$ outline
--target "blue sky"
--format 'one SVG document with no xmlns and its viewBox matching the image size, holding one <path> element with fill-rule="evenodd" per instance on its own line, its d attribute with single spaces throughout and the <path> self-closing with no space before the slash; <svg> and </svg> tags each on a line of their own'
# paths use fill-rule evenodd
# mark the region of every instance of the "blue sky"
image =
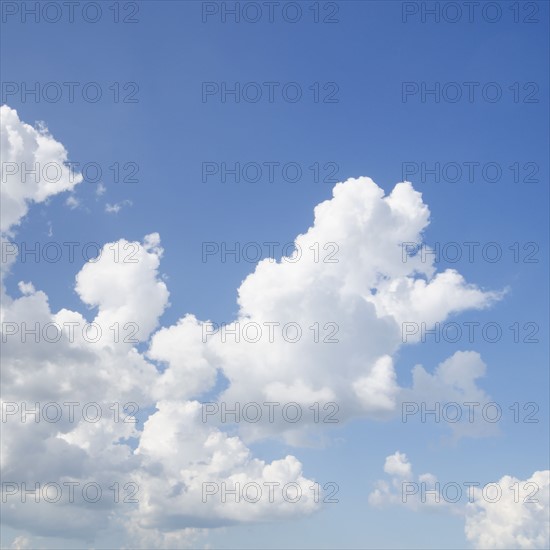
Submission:
<svg viewBox="0 0 550 550">
<path fill-rule="evenodd" d="M 513 402 L 538 404 L 538 425 L 500 421 L 498 435 L 453 440 L 449 426 L 355 417 L 326 432 L 327 443 L 320 448 L 293 446 L 273 436 L 246 443 L 255 456 L 269 462 L 290 454 L 301 460 L 305 477 L 338 483 L 340 500 L 311 516 L 211 529 L 196 545 L 217 548 L 419 548 L 469 548 L 476 542 L 465 538 L 463 518 L 456 515 L 394 505 L 378 508 L 368 503 L 377 480 L 386 478 L 383 461 L 398 450 L 407 455 L 416 474 L 431 472 L 441 480 L 476 480 L 483 484 L 510 475 L 522 480 L 548 467 L 548 126 L 548 3 L 519 3 L 520 22 L 515 22 L 512 2 L 496 2 L 503 16 L 492 24 L 479 10 L 470 23 L 465 15 L 458 23 L 422 21 L 420 12 L 403 19 L 403 9 L 421 3 L 365 1 L 319 2 L 323 14 L 337 7 L 336 23 L 313 23 L 312 2 L 300 2 L 304 14 L 297 23 L 288 23 L 277 10 L 271 24 L 266 15 L 257 23 L 222 21 L 220 12 L 202 21 L 203 12 L 215 3 L 176 1 L 140 1 L 136 24 L 113 23 L 112 2 L 100 2 L 104 12 L 98 23 L 86 23 L 77 7 L 74 22 L 24 21 L 19 11 L 2 22 L 2 100 L 27 124 L 44 121 L 53 137 L 64 145 L 72 162 L 100 164 L 105 193 L 97 196 L 97 184 L 85 180 L 74 188 L 75 208 L 66 206 L 67 192 L 53 196 L 46 203 L 32 204 L 10 240 L 20 243 L 50 240 L 107 243 L 123 239 L 142 242 L 145 235 L 159 232 L 164 252 L 158 269 L 170 292 L 169 305 L 160 315 L 159 326 L 168 328 L 189 312 L 201 320 L 227 323 L 238 317 L 237 288 L 255 268 L 254 263 L 202 259 L 203 242 L 291 242 L 313 225 L 313 207 L 332 198 L 333 183 L 312 180 L 311 164 L 336 166 L 335 181 L 368 176 L 388 195 L 403 178 L 404 163 L 432 168 L 457 163 L 464 171 L 457 183 L 414 172 L 407 177 L 432 212 L 424 236 L 426 244 L 457 242 L 499 243 L 503 259 L 491 264 L 477 251 L 474 261 L 437 262 L 436 270 L 455 269 L 485 292 L 508 290 L 491 308 L 463 310 L 445 319 L 456 322 L 499 323 L 504 329 L 502 341 L 418 343 L 400 347 L 393 355 L 399 386 L 411 386 L 413 365 L 420 364 L 429 372 L 457 351 L 478 351 L 488 370 L 476 383 L 506 410 Z M 28 281 L 47 294 L 52 313 L 66 307 L 92 320 L 96 311 L 85 306 L 73 287 L 84 262 L 15 262 L 5 282 L 8 295 L 18 296 L 17 282 Z M 253 83 L 300 83 L 303 100 L 290 104 L 276 92 L 274 102 L 222 101 L 218 93 L 202 101 L 203 82 Z M 274 182 L 221 181 L 217 175 L 202 181 L 203 163 L 298 163 L 304 174 L 295 184 L 276 174 Z M 6 83 L 63 82 L 98 82 L 104 95 L 97 103 L 63 97 L 55 103 L 6 93 Z M 43 538 L 21 519 L 6 527 L 6 546 L 17 536 L 38 537 L 39 547 L 70 547 L 73 542 L 57 530 L 54 539 Z M 419 93 L 402 98 L 404 82 L 417 87 L 459 83 L 464 97 L 456 102 Z M 509 325 L 536 322 L 539 343 L 514 343 Z M 135 103 L 114 102 L 110 85 L 136 83 Z M 137 164 L 136 182 L 114 182 L 110 165 Z M 336 103 L 314 102 L 310 86 L 320 82 L 321 96 L 337 86 Z M 104 548 L 131 544 L 116 534 L 87 543 Z M 490 82 L 503 91 L 500 100 L 488 102 L 481 91 Z M 493 162 L 503 171 L 498 181 L 487 181 L 481 169 Z M 524 263 L 526 242 L 537 244 L 536 263 Z M 466 178 L 466 163 L 477 163 L 473 183 Z M 476 82 L 473 102 L 467 99 L 465 82 Z M 509 247 L 519 242 L 521 260 L 516 263 Z M 106 203 L 122 205 L 118 213 L 106 212 Z M 386 225 L 371 229 L 383 241 Z M 522 22 L 532 8 L 538 22 Z M 519 182 L 514 182 L 514 163 L 519 167 Z M 523 181 L 534 167 L 534 181 Z"/>
</svg>

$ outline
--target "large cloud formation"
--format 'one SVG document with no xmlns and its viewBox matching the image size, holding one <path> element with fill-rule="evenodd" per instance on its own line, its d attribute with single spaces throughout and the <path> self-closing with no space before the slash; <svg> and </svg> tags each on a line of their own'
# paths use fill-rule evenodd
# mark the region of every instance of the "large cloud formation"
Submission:
<svg viewBox="0 0 550 550">
<path fill-rule="evenodd" d="M 77 482 L 139 487 L 137 502 L 89 501 L 24 503 L 12 496 L 2 515 L 6 524 L 30 535 L 74 537 L 90 541 L 99 528 L 107 532 L 127 531 L 124 538 L 149 547 L 176 547 L 191 543 L 204 529 L 241 522 L 277 520 L 311 513 L 321 507 L 299 460 L 292 454 L 266 461 L 254 458 L 246 442 L 274 435 L 299 446 L 320 428 L 331 428 L 327 415 L 341 422 L 353 417 L 379 418 L 395 415 L 406 390 L 399 387 L 392 358 L 401 345 L 402 322 L 425 322 L 428 326 L 464 309 L 487 307 L 500 296 L 467 283 L 455 269 L 437 273 L 433 264 L 413 256 L 403 260 L 403 242 L 422 242 L 422 234 L 429 222 L 429 209 L 409 182 L 398 183 L 389 195 L 365 176 L 336 184 L 332 198 L 316 206 L 314 224 L 294 241 L 299 252 L 278 261 L 262 260 L 238 289 L 239 313 L 234 321 L 219 331 L 188 313 L 172 326 L 159 328 L 159 319 L 168 305 L 169 291 L 159 272 L 163 252 L 158 233 L 146 235 L 141 243 L 122 240 L 104 245 L 100 259 L 86 263 L 76 277 L 75 290 L 92 316 L 65 309 L 52 312 L 46 294 L 27 281 L 19 284 L 21 295 L 3 299 L 2 401 L 3 405 L 2 478 L 8 482 L 34 484 Z M 12 109 L 2 107 L 2 143 L 13 162 L 64 162 L 65 148 L 45 132 L 22 123 Z M 412 392 L 433 390 L 452 397 L 457 388 L 480 398 L 474 382 L 482 370 L 477 359 L 467 355 L 455 358 L 432 377 L 417 370 Z M 10 211 L 3 231 L 14 231 L 31 202 L 71 188 L 66 178 L 54 186 L 42 181 L 22 191 L 13 177 L 6 188 Z M 206 395 L 212 402 L 209 410 L 234 409 L 237 403 L 272 404 L 274 412 L 254 422 L 224 424 L 218 414 L 204 416 Z M 263 489 L 261 499 L 224 497 L 222 486 L 230 491 L 237 486 Z M 280 412 L 290 401 L 302 408 L 303 417 L 290 420 Z M 52 422 L 43 417 L 46 402 L 61 407 L 62 417 Z M 118 261 L 112 250 L 131 247 L 135 261 Z M 21 410 L 40 404 L 39 420 Z M 393 472 L 406 471 L 397 458 L 387 466 Z M 24 327 L 41 327 L 38 337 L 28 333 L 23 343 Z M 284 487 L 300 492 L 303 498 L 290 498 Z M 74 418 L 69 417 L 67 403 L 76 403 Z M 51 405 L 46 414 L 55 416 L 57 409 Z M 82 408 L 91 402 L 98 410 Z M 317 417 L 310 408 L 318 402 Z"/>
<path fill-rule="evenodd" d="M 137 264 L 114 263 L 106 244 L 99 262 L 86 264 L 77 276 L 76 290 L 84 302 L 97 307 L 97 315 L 89 322 L 79 313 L 65 309 L 52 313 L 46 295 L 28 284 L 20 286 L 23 294 L 4 307 L 2 390 L 2 478 L 7 483 L 26 484 L 26 489 L 49 484 L 98 483 L 106 496 L 113 483 L 119 483 L 127 496 L 139 487 L 136 502 L 103 502 L 101 507 L 80 498 L 71 503 L 62 500 L 54 505 L 45 501 L 20 503 L 20 490 L 13 497 L 14 486 L 3 486 L 8 505 L 2 516 L 7 525 L 24 526 L 33 534 L 91 538 L 99 527 L 114 531 L 122 520 L 129 532 L 142 532 L 138 544 L 155 544 L 165 548 L 172 538 L 176 547 L 188 538 L 188 529 L 247 521 L 260 521 L 310 513 L 320 506 L 311 497 L 312 480 L 303 476 L 301 464 L 293 455 L 268 463 L 255 459 L 238 437 L 231 437 L 201 421 L 201 403 L 191 399 L 155 400 L 161 378 L 156 368 L 137 351 L 135 343 L 127 342 L 123 328 L 129 322 L 133 341 L 145 342 L 168 302 L 168 292 L 157 271 L 160 252 L 157 235 L 149 235 L 138 245 Z M 229 490 L 251 484 L 264 488 L 263 499 L 253 505 L 245 499 L 233 503 L 222 500 L 221 483 Z M 274 482 L 281 486 L 299 483 L 303 497 L 299 502 L 287 502 L 279 489 L 271 502 L 264 484 Z M 127 415 L 148 411 L 148 418 L 140 431 L 132 418 Z M 22 330 L 33 329 L 38 322 L 38 339 L 29 333 L 22 342 Z M 204 483 L 217 490 L 204 502 Z M 135 288 L 147 299 L 147 309 L 136 299 Z M 111 329 L 114 322 L 121 324 L 120 336 Z"/>
<path fill-rule="evenodd" d="M 314 225 L 294 241 L 301 257 L 291 256 L 276 262 L 265 258 L 244 281 L 238 291 L 239 313 L 235 321 L 217 329 L 213 323 L 202 323 L 204 346 L 199 350 L 195 344 L 190 358 L 186 355 L 187 345 L 179 342 L 197 341 L 197 320 L 183 317 L 176 325 L 157 332 L 152 338 L 151 357 L 167 362 L 168 368 L 161 377 L 162 397 L 179 398 L 188 390 L 182 385 L 167 382 L 182 381 L 190 370 L 196 372 L 201 363 L 205 383 L 213 380 L 209 365 L 216 364 L 228 381 L 228 387 L 218 398 L 230 409 L 248 404 L 297 402 L 305 411 L 315 403 L 337 403 L 340 422 L 354 416 L 383 416 L 395 412 L 399 392 L 392 357 L 402 343 L 402 322 L 425 323 L 430 326 L 466 309 L 487 307 L 500 296 L 498 292 L 486 292 L 466 282 L 455 269 L 436 274 L 432 263 L 422 261 L 418 255 L 403 260 L 403 242 L 422 242 L 422 233 L 429 223 L 429 210 L 409 182 L 398 183 L 388 197 L 370 178 L 362 177 L 337 184 L 333 191 L 333 198 L 316 206 Z M 316 420 L 310 414 L 295 424 L 264 414 L 258 422 L 242 422 L 241 433 L 250 439 L 276 433 L 283 435 L 290 444 L 304 437 L 303 429 Z M 328 259 L 309 252 L 335 242 L 339 251 Z M 292 328 L 285 335 L 284 326 Z"/>
</svg>

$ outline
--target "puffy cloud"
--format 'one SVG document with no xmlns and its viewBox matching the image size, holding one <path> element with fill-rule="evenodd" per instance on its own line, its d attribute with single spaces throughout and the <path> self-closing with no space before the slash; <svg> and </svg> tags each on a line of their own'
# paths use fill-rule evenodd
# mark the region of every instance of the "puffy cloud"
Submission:
<svg viewBox="0 0 550 550">
<path fill-rule="evenodd" d="M 126 475 L 126 470 L 132 463 L 132 449 L 122 442 L 138 435 L 134 422 L 113 421 L 116 409 L 125 418 L 122 409 L 126 403 L 135 402 L 142 408 L 152 404 L 148 389 L 152 386 L 157 374 L 156 368 L 145 360 L 132 345 L 123 341 L 124 331 L 117 344 L 107 327 L 103 326 L 104 338 L 96 340 L 96 329 L 88 331 L 89 323 L 80 313 L 64 309 L 56 313 L 51 312 L 47 297 L 42 291 L 36 291 L 29 283 L 21 286 L 24 295 L 3 306 L 2 336 L 3 340 L 1 377 L 3 417 L 2 466 L 3 479 L 18 482 L 61 482 L 66 475 L 81 478 L 88 476 L 111 477 L 111 482 Z M 74 419 L 67 403 L 74 403 Z M 83 407 L 88 404 L 96 404 L 91 406 L 87 415 Z M 47 402 L 52 404 L 45 413 Z M 46 415 L 54 420 L 48 422 Z M 99 415 L 101 420 L 93 420 Z"/>
<path fill-rule="evenodd" d="M 411 465 L 404 454 L 397 452 L 385 459 L 384 471 L 391 476 L 391 480 L 377 480 L 374 491 L 368 496 L 370 505 L 378 507 L 390 505 L 402 505 L 416 511 L 425 510 L 442 510 L 464 518 L 466 539 L 476 548 L 485 549 L 516 548 L 521 549 L 547 549 L 550 545 L 550 470 L 538 471 L 525 481 L 505 474 L 498 482 L 484 485 L 472 486 L 465 483 L 451 482 L 452 487 L 447 493 L 446 484 L 438 482 L 437 477 L 430 473 L 414 476 Z M 460 493 L 455 489 L 459 487 Z"/>
<path fill-rule="evenodd" d="M 359 378 L 353 383 L 353 388 L 355 393 L 363 404 L 365 411 L 392 411 L 395 407 L 395 396 L 398 391 L 398 387 L 391 357 L 387 356 L 383 356 L 375 362 L 369 375 Z"/>
<path fill-rule="evenodd" d="M 176 324 L 168 328 L 163 328 L 156 332 L 152 340 L 147 354 L 149 358 L 170 365 L 159 377 L 154 388 L 154 395 L 160 399 L 188 399 L 208 391 L 216 381 L 217 370 L 213 362 L 208 360 L 204 352 L 202 340 L 202 326 L 194 316 L 188 315 Z"/>
<path fill-rule="evenodd" d="M 374 304 L 380 316 L 389 315 L 401 325 L 408 322 L 419 324 L 424 323 L 428 326 L 432 326 L 437 322 L 442 320 L 442 311 L 445 319 L 449 314 L 471 309 L 481 309 L 487 307 L 502 296 L 502 292 L 484 292 L 474 285 L 467 284 L 462 276 L 456 270 L 449 269 L 437 274 L 428 282 L 422 279 L 414 279 L 410 277 L 402 277 L 381 282 L 379 290 L 374 296 L 368 298 Z"/>
<path fill-rule="evenodd" d="M 368 500 L 370 505 L 376 507 L 382 507 L 390 505 L 402 505 L 414 509 L 419 509 L 422 505 L 437 509 L 448 506 L 445 500 L 425 497 L 428 491 L 439 491 L 437 477 L 430 473 L 425 473 L 415 477 L 413 473 L 412 465 L 405 454 L 397 451 L 393 454 L 386 457 L 383 471 L 390 476 L 390 480 L 378 480 L 375 484 L 375 488 L 369 495 Z"/>
<path fill-rule="evenodd" d="M 21 121 L 15 109 L 3 104 L 0 108 L 2 161 L 1 174 L 2 179 L 1 194 L 1 217 L 0 232 L 6 232 L 18 224 L 28 211 L 29 204 L 33 202 L 43 202 L 52 195 L 71 190 L 83 180 L 82 175 L 73 173 L 67 164 L 68 156 L 65 147 L 51 136 L 44 125 L 34 127 Z"/>
<path fill-rule="evenodd" d="M 133 338 L 146 341 L 167 304 L 168 292 L 157 271 L 162 251 L 159 234 L 149 234 L 139 244 L 122 240 L 104 245 L 99 260 L 86 263 L 76 277 L 76 290 L 84 302 L 98 310 L 90 324 L 81 313 L 65 309 L 52 313 L 46 294 L 29 282 L 19 282 L 20 296 L 3 304 L 2 346 L 2 480 L 18 486 L 16 496 L 8 495 L 2 518 L 6 524 L 37 536 L 60 536 L 91 540 L 99 529 L 149 547 L 170 548 L 191 547 L 206 526 L 286 518 L 314 511 L 319 507 L 309 488 L 314 481 L 303 477 L 301 464 L 293 455 L 269 462 L 254 459 L 242 441 L 202 422 L 200 403 L 184 398 L 211 386 L 217 370 L 196 353 L 196 365 L 191 364 L 193 346 L 200 342 L 200 327 L 192 316 L 181 323 L 189 333 L 186 356 L 180 356 L 181 347 L 175 346 L 173 328 L 159 331 L 148 355 L 159 361 L 182 363 L 187 370 L 178 370 L 179 380 L 170 379 L 171 372 L 162 374 L 126 337 L 125 323 L 129 323 Z M 220 494 L 203 503 L 203 483 L 221 485 L 259 486 L 264 492 L 263 504 L 222 502 Z M 55 483 L 67 492 L 67 484 L 99 483 L 104 495 L 100 503 L 89 503 L 81 496 L 71 503 L 64 498 L 58 503 L 45 502 L 40 488 Z M 271 503 L 266 484 L 296 484 L 304 494 L 299 502 L 289 503 L 279 496 Z M 22 482 L 29 488 L 39 487 L 39 503 L 29 494 L 24 504 L 19 493 Z M 122 498 L 128 495 L 127 484 L 137 489 L 137 503 L 122 503 Z M 113 484 L 118 482 L 122 494 L 120 503 L 110 499 Z M 127 415 L 134 414 L 149 416 L 142 429 Z M 176 400 L 157 401 L 170 393 Z M 119 331 L 112 331 L 113 323 L 118 323 Z M 123 258 L 138 260 L 124 263 Z"/>
<path fill-rule="evenodd" d="M 43 124 L 34 127 L 20 120 L 16 110 L 2 104 L 0 108 L 0 147 L 2 158 L 0 169 L 0 242 L 2 253 L 2 259 L 0 263 L 0 298 L 4 304 L 11 299 L 5 293 L 4 280 L 16 258 L 16 247 L 8 240 L 27 212 L 31 203 L 40 203 L 61 192 L 73 190 L 83 179 L 81 174 L 74 173 L 67 164 L 68 154 L 64 146 L 53 138 Z M 67 204 L 72 207 L 78 201 L 72 196 L 67 199 Z"/>
<path fill-rule="evenodd" d="M 396 476 L 406 478 L 412 474 L 411 466 L 405 454 L 399 453 L 398 451 L 393 455 L 388 456 L 385 461 L 384 470 L 387 474 Z"/>
<path fill-rule="evenodd" d="M 511 476 L 503 476 L 498 483 L 503 490 L 501 497 L 495 502 L 489 502 L 482 497 L 480 488 L 474 488 L 475 501 L 467 504 L 465 531 L 467 539 L 477 548 L 490 549 L 510 548 L 527 549 L 545 549 L 550 547 L 550 511 L 549 498 L 550 470 L 534 472 L 532 476 L 526 480 L 520 480 Z"/>
<path fill-rule="evenodd" d="M 158 324 L 158 320 L 167 305 L 169 293 L 164 282 L 158 279 L 157 273 L 162 253 L 158 234 L 153 234 L 145 237 L 143 245 L 122 239 L 114 243 L 105 244 L 97 259 L 86 263 L 76 278 L 76 290 L 83 302 L 99 309 L 95 321 L 107 330 L 114 322 L 123 327 L 129 323 L 135 326 L 136 331 L 132 338 L 145 341 Z"/>
<path fill-rule="evenodd" d="M 392 357 L 402 344 L 401 325 L 404 321 L 425 321 L 428 326 L 464 309 L 485 308 L 499 297 L 498 293 L 484 291 L 467 282 L 453 269 L 436 274 L 434 264 L 417 256 L 403 259 L 403 242 L 422 242 L 422 234 L 429 222 L 429 209 L 409 182 L 398 183 L 388 196 L 370 178 L 362 177 L 337 184 L 330 199 L 316 206 L 313 226 L 295 239 L 296 253 L 279 261 L 263 259 L 241 285 L 238 292 L 239 313 L 234 321 L 213 334 L 206 323 L 202 360 L 216 365 L 228 380 L 228 386 L 218 398 L 232 408 L 236 404 L 295 401 L 306 410 L 315 403 L 335 402 L 339 406 L 338 418 L 340 422 L 355 416 L 383 417 L 396 411 L 399 393 Z M 304 415 L 300 423 L 270 422 L 266 414 L 258 423 L 241 425 L 241 434 L 250 439 L 279 433 L 289 442 L 299 441 L 313 423 L 311 415 Z M 179 334 L 182 342 L 179 356 L 183 358 L 189 335 L 189 325 L 181 322 L 170 329 L 172 334 L 168 372 L 193 368 L 173 359 Z M 200 353 L 195 347 L 188 363 L 197 364 Z M 162 356 L 160 341 L 153 337 L 155 355 Z M 179 379 L 175 371 L 168 379 Z"/>
<path fill-rule="evenodd" d="M 171 531 L 183 525 L 196 528 L 217 526 L 238 522 L 274 520 L 292 517 L 297 514 L 310 513 L 319 508 L 311 488 L 313 481 L 302 476 L 302 465 L 293 455 L 268 463 L 252 457 L 249 450 L 238 437 L 232 437 L 208 426 L 202 420 L 202 406 L 199 402 L 163 401 L 156 404 L 157 410 L 146 422 L 136 453 L 142 460 L 142 467 L 134 475 L 141 489 L 140 505 L 136 513 L 142 526 Z"/>
</svg>

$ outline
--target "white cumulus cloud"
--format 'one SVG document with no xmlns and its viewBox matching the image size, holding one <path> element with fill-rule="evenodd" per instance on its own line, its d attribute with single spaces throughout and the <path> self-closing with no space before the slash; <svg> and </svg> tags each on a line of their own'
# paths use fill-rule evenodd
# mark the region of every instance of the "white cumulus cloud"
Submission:
<svg viewBox="0 0 550 550">
<path fill-rule="evenodd" d="M 481 489 L 475 488 L 475 502 L 467 504 L 465 531 L 467 539 L 477 548 L 484 549 L 516 548 L 521 550 L 544 549 L 550 548 L 550 506 L 549 502 L 550 488 L 550 470 L 534 472 L 532 476 L 526 480 L 520 480 L 512 476 L 503 476 L 498 482 L 499 486 L 503 488 L 501 497 L 495 502 L 489 502 L 481 497 Z"/>
<path fill-rule="evenodd" d="M 53 137 L 44 125 L 40 125 L 36 128 L 20 120 L 16 110 L 2 104 L 0 108 L 0 124 L 2 159 L 1 176 L 1 218 L 0 231 L 6 232 L 12 227 L 18 225 L 27 212 L 31 202 L 39 203 L 58 193 L 71 190 L 83 179 L 81 174 L 75 174 L 67 164 L 68 154 L 64 146 Z"/>
</svg>

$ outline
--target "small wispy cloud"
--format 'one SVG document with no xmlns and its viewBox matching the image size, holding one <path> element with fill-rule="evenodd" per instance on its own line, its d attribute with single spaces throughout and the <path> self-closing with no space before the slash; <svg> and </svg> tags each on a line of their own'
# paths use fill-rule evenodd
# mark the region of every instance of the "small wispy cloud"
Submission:
<svg viewBox="0 0 550 550">
<path fill-rule="evenodd" d="M 72 210 L 76 209 L 79 205 L 80 207 L 80 202 L 75 196 L 71 195 L 66 199 L 65 204 Z"/>
<path fill-rule="evenodd" d="M 105 212 L 117 214 L 124 206 L 132 206 L 132 201 L 131 201 L 127 199 L 120 202 L 112 204 L 108 203 L 105 206 Z"/>
<path fill-rule="evenodd" d="M 96 196 L 100 197 L 101 196 L 106 192 L 106 188 L 104 184 L 100 182 L 97 186 L 95 192 Z"/>
</svg>

